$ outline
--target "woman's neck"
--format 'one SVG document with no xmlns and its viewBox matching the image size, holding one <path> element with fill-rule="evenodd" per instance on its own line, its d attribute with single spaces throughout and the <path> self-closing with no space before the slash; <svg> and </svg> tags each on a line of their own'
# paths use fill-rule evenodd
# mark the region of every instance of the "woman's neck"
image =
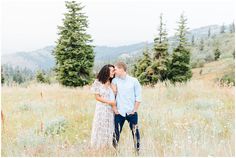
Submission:
<svg viewBox="0 0 236 158">
<path fill-rule="evenodd" d="M 103 85 L 109 86 L 110 85 L 110 81 L 109 80 Z"/>
</svg>

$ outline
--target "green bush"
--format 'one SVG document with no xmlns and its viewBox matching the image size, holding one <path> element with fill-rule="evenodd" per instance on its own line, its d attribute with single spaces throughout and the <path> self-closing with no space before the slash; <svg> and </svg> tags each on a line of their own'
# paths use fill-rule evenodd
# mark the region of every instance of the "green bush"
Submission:
<svg viewBox="0 0 236 158">
<path fill-rule="evenodd" d="M 50 121 L 45 124 L 45 135 L 52 135 L 50 136 L 58 135 L 65 132 L 67 126 L 67 122 L 68 123 L 64 117 L 59 117 L 55 119 Z"/>
<path fill-rule="evenodd" d="M 230 85 L 231 83 L 234 87 L 235 85 L 235 78 L 233 73 L 233 75 L 229 74 L 224 75 L 222 78 L 219 79 L 219 80 L 221 84 L 225 84 Z"/>
<path fill-rule="evenodd" d="M 46 76 L 45 72 L 41 71 L 37 71 L 36 76 L 36 78 L 37 82 L 42 83 L 49 83 L 50 85 L 50 80 L 48 76 Z"/>
</svg>

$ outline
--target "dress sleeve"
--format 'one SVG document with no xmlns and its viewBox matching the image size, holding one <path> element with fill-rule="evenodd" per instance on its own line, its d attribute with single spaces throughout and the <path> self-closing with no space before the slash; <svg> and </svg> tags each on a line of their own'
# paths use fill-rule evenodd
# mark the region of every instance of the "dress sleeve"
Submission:
<svg viewBox="0 0 236 158">
<path fill-rule="evenodd" d="M 92 93 L 96 94 L 100 94 L 100 85 L 101 85 L 99 81 L 97 80 L 96 79 L 92 85 L 91 89 Z"/>
</svg>

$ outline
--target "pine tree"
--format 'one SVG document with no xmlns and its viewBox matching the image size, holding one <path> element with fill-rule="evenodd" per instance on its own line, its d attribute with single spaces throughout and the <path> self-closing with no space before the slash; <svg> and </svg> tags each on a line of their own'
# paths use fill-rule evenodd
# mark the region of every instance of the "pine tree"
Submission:
<svg viewBox="0 0 236 158">
<path fill-rule="evenodd" d="M 225 28 L 224 23 L 221 27 L 220 32 L 221 33 L 225 33 Z"/>
<path fill-rule="evenodd" d="M 79 86 L 83 86 L 87 84 L 91 81 L 92 77 L 92 69 L 94 61 L 94 57 L 93 46 L 89 44 L 92 42 L 90 35 L 86 33 L 86 28 L 88 28 L 87 16 L 82 12 L 83 8 L 80 3 L 78 4 L 74 1 L 67 1 L 65 2 L 68 12 L 64 14 L 66 16 L 63 20 L 63 26 L 58 26 L 59 32 L 59 38 L 57 44 L 53 53 L 55 57 L 56 61 L 55 71 L 58 80 L 62 85 L 75 87 Z"/>
<path fill-rule="evenodd" d="M 235 28 L 234 21 L 230 26 L 230 33 L 234 33 L 235 32 Z"/>
<path fill-rule="evenodd" d="M 178 42 L 178 46 L 174 49 L 172 56 L 172 59 L 170 65 L 170 69 L 168 77 L 172 83 L 181 82 L 185 82 L 189 80 L 192 76 L 192 74 L 190 66 L 190 52 L 188 48 L 187 37 L 186 39 L 187 29 L 188 29 L 186 25 L 187 25 L 187 19 L 183 16 L 185 15 L 181 14 L 180 19 L 181 20 L 177 23 L 179 24 L 177 31 L 177 34 L 176 34 Z"/>
<path fill-rule="evenodd" d="M 152 84 L 153 84 L 157 83 L 158 79 L 159 81 L 163 81 L 167 79 L 168 69 L 169 60 L 168 51 L 168 44 L 167 33 L 165 23 L 163 23 L 163 14 L 161 14 L 160 17 L 160 24 L 158 30 L 158 36 L 154 39 L 153 58 L 153 62 L 151 66 L 148 69 L 149 72 L 152 77 Z"/>
<path fill-rule="evenodd" d="M 200 51 L 203 51 L 204 47 L 204 40 L 201 38 L 199 46 Z"/>
<path fill-rule="evenodd" d="M 219 41 L 216 39 L 215 39 L 213 44 L 214 48 L 214 59 L 215 61 L 219 59 L 221 54 L 221 52 L 219 48 Z"/>
<path fill-rule="evenodd" d="M 134 71 L 133 69 L 134 76 L 138 78 L 138 79 L 142 85 L 146 85 L 150 83 L 151 82 L 151 78 L 150 73 L 152 72 L 148 72 L 147 69 L 151 64 L 151 58 L 149 54 L 150 54 L 148 48 L 146 47 L 143 52 L 142 58 L 138 60 L 138 61 L 134 66 Z"/>
<path fill-rule="evenodd" d="M 211 34 L 211 28 L 209 28 L 208 31 L 208 38 L 210 38 Z"/>
<path fill-rule="evenodd" d="M 186 25 L 187 25 L 186 22 L 187 24 L 187 20 L 184 16 L 184 14 L 181 14 L 180 19 L 181 20 L 177 23 L 179 24 L 177 30 L 176 37 L 178 42 L 178 46 L 181 47 L 186 47 L 188 46 L 187 39 L 186 34 L 187 36 L 187 31 L 188 29 Z"/>
<path fill-rule="evenodd" d="M 47 82 L 45 77 L 45 73 L 43 71 L 39 71 L 39 69 L 36 73 L 36 81 L 40 83 L 46 83 Z"/>
<path fill-rule="evenodd" d="M 16 83 L 20 84 L 24 82 L 24 78 L 23 78 L 19 68 L 18 66 L 16 69 L 16 71 L 13 75 L 13 81 Z"/>
<path fill-rule="evenodd" d="M 195 36 L 193 34 L 191 40 L 192 46 L 196 45 L 195 44 Z"/>
<path fill-rule="evenodd" d="M 37 71 L 36 74 L 36 78 L 37 82 L 39 82 L 44 83 L 45 81 L 45 79 L 42 71 Z"/>
<path fill-rule="evenodd" d="M 1 65 L 1 83 L 3 86 L 5 79 L 3 73 L 3 69 Z"/>
<path fill-rule="evenodd" d="M 215 54 L 215 60 L 218 60 L 220 57 L 221 53 L 218 47 L 215 49 L 215 51 L 214 56 Z"/>
</svg>

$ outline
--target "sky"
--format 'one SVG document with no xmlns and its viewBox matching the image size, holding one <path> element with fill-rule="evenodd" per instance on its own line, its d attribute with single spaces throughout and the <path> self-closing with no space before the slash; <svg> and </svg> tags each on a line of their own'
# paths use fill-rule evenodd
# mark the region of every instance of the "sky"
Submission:
<svg viewBox="0 0 236 158">
<path fill-rule="evenodd" d="M 77 2 L 81 2 L 84 7 L 85 5 L 84 11 L 88 17 L 89 27 L 87 31 L 92 37 L 93 41 L 92 45 L 114 46 L 127 45 L 142 42 L 152 42 L 157 33 L 157 29 L 159 24 L 159 17 L 160 13 L 163 13 L 169 36 L 173 36 L 181 13 L 184 13 L 188 20 L 187 25 L 191 29 L 214 24 L 231 24 L 235 19 L 235 4 L 234 0 L 77 0 Z M 4 54 L 13 53 L 21 51 L 30 51 L 46 47 L 46 46 L 55 45 L 55 43 L 58 38 L 58 31 L 57 26 L 62 24 L 62 19 L 66 11 L 65 2 L 64 0 L 1 0 L 1 53 Z"/>
</svg>

